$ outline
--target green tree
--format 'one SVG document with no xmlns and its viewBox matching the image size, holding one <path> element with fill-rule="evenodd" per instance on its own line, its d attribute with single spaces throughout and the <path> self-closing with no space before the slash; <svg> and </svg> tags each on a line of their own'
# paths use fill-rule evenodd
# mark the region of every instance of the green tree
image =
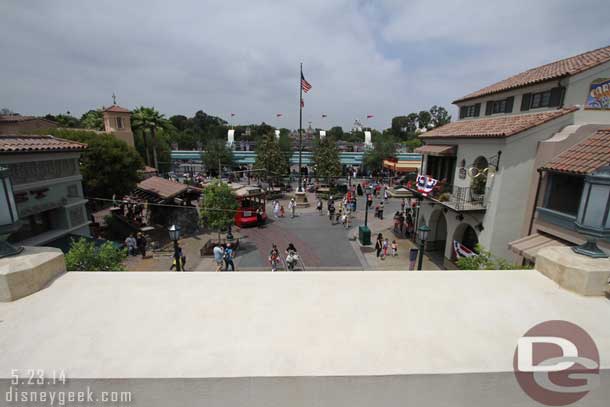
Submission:
<svg viewBox="0 0 610 407">
<path fill-rule="evenodd" d="M 431 121 L 435 128 L 439 127 L 448 123 L 451 121 L 451 117 L 445 108 L 441 106 L 433 105 L 430 110 L 431 117 Z"/>
<path fill-rule="evenodd" d="M 139 181 L 138 170 L 143 169 L 143 162 L 136 150 L 109 134 L 99 134 L 91 131 L 62 129 L 50 129 L 43 132 L 61 138 L 68 139 L 87 144 L 87 149 L 81 154 L 81 171 L 83 178 L 83 184 L 86 196 L 94 198 L 110 198 L 114 195 L 122 196 L 131 192 Z"/>
<path fill-rule="evenodd" d="M 71 116 L 70 112 L 66 112 L 66 114 L 60 114 L 56 115 L 48 114 L 45 117 L 46 119 L 57 122 L 59 125 L 59 127 L 66 128 L 80 128 L 81 126 L 80 121 L 75 117 Z"/>
<path fill-rule="evenodd" d="M 524 267 L 516 264 L 512 264 L 504 259 L 495 256 L 478 243 L 475 247 L 476 256 L 466 257 L 462 257 L 457 260 L 458 268 L 462 270 L 506 270 L 523 269 Z"/>
<path fill-rule="evenodd" d="M 99 109 L 95 110 L 90 110 L 81 116 L 80 123 L 82 127 L 87 129 L 100 130 L 98 131 L 104 130 L 103 116 L 103 112 Z"/>
<path fill-rule="evenodd" d="M 410 152 L 412 152 L 417 148 L 423 145 L 423 142 L 418 138 L 412 138 L 414 139 L 410 139 L 404 142 L 404 144 Z"/>
<path fill-rule="evenodd" d="M 286 128 L 281 128 L 280 131 L 279 143 L 281 151 L 289 158 L 292 153 L 292 142 L 290 138 L 290 130 Z"/>
<path fill-rule="evenodd" d="M 327 136 L 321 139 L 314 148 L 313 155 L 313 161 L 315 168 L 316 176 L 325 179 L 329 184 L 332 182 L 333 178 L 341 175 L 341 165 L 339 155 L 339 151 L 334 137 Z"/>
<path fill-rule="evenodd" d="M 158 145 L 157 134 L 158 130 L 167 130 L 171 128 L 171 124 L 164 116 L 152 107 L 145 107 L 141 106 L 141 107 L 133 111 L 132 120 L 132 127 L 137 131 L 141 132 L 144 143 L 146 161 L 148 165 L 151 165 L 150 158 L 148 151 L 148 142 L 146 134 L 148 131 L 150 135 L 153 157 L 152 165 L 159 170 L 158 153 Z"/>
<path fill-rule="evenodd" d="M 430 112 L 426 111 L 420 111 L 418 115 L 418 125 L 420 129 L 429 129 L 432 119 Z"/>
<path fill-rule="evenodd" d="M 288 154 L 282 150 L 280 143 L 276 139 L 274 134 L 270 133 L 263 137 L 257 142 L 256 151 L 256 157 L 254 165 L 254 170 L 261 170 L 268 181 L 272 181 L 287 174 L 289 171 Z"/>
<path fill-rule="evenodd" d="M 97 248 L 92 241 L 82 238 L 73 242 L 71 248 L 65 256 L 66 267 L 68 271 L 124 271 L 125 269 L 123 262 L 127 257 L 127 249 L 117 249 L 111 242 L 106 242 Z"/>
<path fill-rule="evenodd" d="M 238 205 L 236 195 L 226 183 L 216 180 L 209 184 L 205 189 L 203 195 L 203 201 L 200 213 L 202 221 L 205 225 L 218 233 L 218 240 L 220 243 L 220 233 L 232 224 Z"/>
<path fill-rule="evenodd" d="M 233 167 L 235 162 L 233 154 L 230 148 L 229 148 L 224 140 L 214 139 L 210 139 L 206 145 L 205 150 L 202 154 L 202 162 L 210 173 L 216 174 L 219 168 L 226 167 Z"/>
<path fill-rule="evenodd" d="M 390 136 L 391 137 L 379 137 L 377 140 L 373 141 L 373 148 L 366 150 L 363 157 L 363 164 L 368 170 L 374 173 L 380 171 L 383 167 L 383 160 L 396 157 L 396 141 L 394 137 Z"/>
<path fill-rule="evenodd" d="M 344 140 L 345 135 L 343 130 L 341 126 L 335 126 L 333 127 L 327 131 L 327 137 L 332 137 L 336 140 Z"/>
</svg>

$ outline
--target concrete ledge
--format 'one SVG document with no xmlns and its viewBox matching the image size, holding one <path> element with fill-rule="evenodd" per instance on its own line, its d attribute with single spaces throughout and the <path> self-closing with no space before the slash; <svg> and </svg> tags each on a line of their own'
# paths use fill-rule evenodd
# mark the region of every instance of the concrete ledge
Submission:
<svg viewBox="0 0 610 407">
<path fill-rule="evenodd" d="M 66 267 L 63 254 L 61 250 L 56 248 L 42 247 L 25 247 L 23 252 L 16 256 L 7 257 L 0 260 L 0 302 L 6 302 L 13 301 L 39 291 L 43 288 L 53 279 L 60 274 L 66 271 Z"/>
<path fill-rule="evenodd" d="M 562 287 L 582 295 L 591 296 L 602 296 L 608 288 L 608 281 L 610 278 L 610 259 L 596 259 L 574 253 L 569 247 L 554 246 L 541 249 L 536 256 L 536 269 L 549 278 L 556 282 Z"/>
</svg>

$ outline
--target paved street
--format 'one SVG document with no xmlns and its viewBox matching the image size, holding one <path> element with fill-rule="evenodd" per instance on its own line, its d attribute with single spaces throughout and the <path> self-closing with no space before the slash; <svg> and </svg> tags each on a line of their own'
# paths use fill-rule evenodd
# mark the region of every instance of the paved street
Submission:
<svg viewBox="0 0 610 407">
<path fill-rule="evenodd" d="M 324 209 L 325 215 L 321 217 L 315 209 L 315 194 L 307 194 L 311 206 L 297 209 L 297 215 L 293 220 L 287 210 L 285 218 L 274 218 L 270 201 L 267 208 L 269 219 L 264 228 L 252 228 L 238 229 L 234 231 L 235 237 L 240 239 L 240 245 L 235 262 L 237 271 L 257 271 L 270 270 L 268 262 L 268 254 L 274 242 L 283 253 L 289 242 L 293 243 L 298 251 L 306 271 L 319 270 L 407 270 L 409 266 L 409 249 L 415 245 L 408 239 L 393 234 L 393 214 L 400 206 L 400 199 L 390 199 L 385 203 L 384 220 L 373 217 L 373 209 L 369 210 L 368 224 L 371 229 L 373 244 L 377 233 L 381 233 L 391 241 L 395 239 L 398 244 L 398 257 L 389 256 L 384 259 L 376 258 L 373 245 L 362 247 L 357 240 L 358 225 L 364 224 L 364 197 L 359 197 L 356 216 L 352 220 L 352 226 L 348 229 L 338 224 L 332 225 Z M 208 239 L 217 237 L 216 232 L 185 238 L 180 241 L 187 258 L 187 271 L 215 271 L 213 257 L 200 257 L 199 250 Z M 170 247 L 166 247 L 163 251 L 155 252 L 153 257 L 146 259 L 131 257 L 127 262 L 128 269 L 134 271 L 169 270 L 172 260 Z M 423 269 L 428 270 L 441 268 L 425 255 Z M 288 198 L 280 201 L 288 209 Z"/>
</svg>

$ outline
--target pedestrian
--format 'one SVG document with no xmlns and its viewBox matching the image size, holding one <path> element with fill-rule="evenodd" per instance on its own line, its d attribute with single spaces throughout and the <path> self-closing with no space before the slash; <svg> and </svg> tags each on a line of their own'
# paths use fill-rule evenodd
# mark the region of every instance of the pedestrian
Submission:
<svg viewBox="0 0 610 407">
<path fill-rule="evenodd" d="M 378 206 L 379 206 L 379 210 L 378 215 L 379 219 L 383 220 L 384 204 L 383 200 Z"/>
<path fill-rule="evenodd" d="M 384 200 L 388 200 L 389 196 L 388 193 L 388 189 L 386 186 L 384 189 Z"/>
<path fill-rule="evenodd" d="M 231 243 L 227 243 L 227 245 L 224 251 L 223 259 L 225 264 L 225 271 L 229 271 L 229 268 L 231 268 L 231 271 L 235 271 L 235 268 L 233 260 L 234 256 L 234 251 L 232 247 Z"/>
<path fill-rule="evenodd" d="M 274 217 L 277 218 L 278 218 L 280 210 L 280 205 L 278 201 L 276 200 L 274 200 L 272 204 Z"/>
<path fill-rule="evenodd" d="M 329 201 L 328 207 L 329 219 L 331 222 L 331 224 L 334 224 L 334 219 L 335 207 L 333 201 Z"/>
<path fill-rule="evenodd" d="M 358 196 L 362 196 L 363 194 L 363 189 L 360 183 L 357 186 L 357 194 Z"/>
<path fill-rule="evenodd" d="M 387 238 L 385 238 L 383 242 L 383 258 L 387 257 L 389 246 L 389 239 Z"/>
<path fill-rule="evenodd" d="M 405 198 L 402 198 L 400 206 L 401 206 L 401 212 L 404 212 L 406 203 Z"/>
<path fill-rule="evenodd" d="M 259 206 L 256 211 L 257 227 L 260 228 L 262 227 L 263 222 L 263 218 L 262 214 L 263 214 L 262 210 Z"/>
<path fill-rule="evenodd" d="M 373 202 L 373 196 L 372 194 L 368 194 L 367 197 L 367 204 L 369 208 L 372 206 Z"/>
<path fill-rule="evenodd" d="M 133 234 L 130 234 L 125 240 L 125 244 L 128 250 L 128 254 L 132 256 L 136 256 L 138 251 L 137 246 L 137 242 Z"/>
<path fill-rule="evenodd" d="M 322 201 L 319 197 L 318 199 L 317 197 L 316 208 L 318 211 L 320 216 L 322 216 L 324 214 L 322 213 L 323 205 Z"/>
<path fill-rule="evenodd" d="M 172 264 L 170 267 L 170 271 L 174 270 L 174 269 L 182 271 L 185 271 L 184 266 L 186 258 L 184 255 L 181 247 L 178 247 L 178 255 L 176 260 L 176 255 L 174 255 L 172 260 Z"/>
<path fill-rule="evenodd" d="M 379 258 L 381 254 L 383 247 L 383 236 L 380 232 L 377 237 L 376 244 L 375 242 L 376 257 Z"/>
<path fill-rule="evenodd" d="M 138 232 L 136 240 L 137 246 L 140 253 L 143 259 L 146 258 L 146 254 L 147 244 L 146 239 L 142 233 Z"/>
<path fill-rule="evenodd" d="M 291 218 L 295 218 L 296 216 L 296 202 L 294 198 L 291 198 L 290 202 L 289 203 L 289 209 L 291 212 Z"/>
<path fill-rule="evenodd" d="M 380 206 L 380 204 L 377 204 L 375 207 L 374 213 L 374 217 L 379 218 Z"/>
<path fill-rule="evenodd" d="M 280 205 L 280 217 L 283 218 L 285 217 L 285 210 L 283 205 Z"/>
<path fill-rule="evenodd" d="M 216 270 L 214 271 L 218 272 L 222 271 L 223 263 L 224 251 L 220 244 L 221 243 L 217 243 L 214 248 L 213 251 L 214 259 L 216 263 Z"/>
<path fill-rule="evenodd" d="M 398 254 L 397 249 L 398 251 L 398 248 L 396 240 L 393 240 L 391 245 L 392 255 L 393 256 L 397 256 Z"/>
</svg>

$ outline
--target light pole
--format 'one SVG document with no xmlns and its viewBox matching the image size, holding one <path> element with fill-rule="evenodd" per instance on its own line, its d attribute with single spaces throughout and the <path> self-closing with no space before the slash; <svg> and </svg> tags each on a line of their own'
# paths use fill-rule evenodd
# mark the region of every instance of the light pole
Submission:
<svg viewBox="0 0 610 407">
<path fill-rule="evenodd" d="M 421 225 L 418 229 L 420 245 L 419 250 L 420 250 L 417 270 L 422 270 L 422 266 L 425 246 L 426 239 L 427 241 L 428 234 L 431 230 L 430 227 L 424 224 L 425 225 Z"/>
<path fill-rule="evenodd" d="M 367 187 L 365 195 L 365 218 L 364 225 L 359 226 L 359 240 L 362 245 L 371 245 L 371 232 L 368 226 L 368 198 L 371 192 L 370 187 Z"/>
<path fill-rule="evenodd" d="M 174 257 L 176 264 L 176 271 L 182 271 L 181 259 L 180 259 L 178 242 L 180 238 L 181 227 L 174 224 L 168 229 L 169 235 L 170 240 L 172 240 L 174 244 Z"/>
<path fill-rule="evenodd" d="M 11 180 L 10 180 L 8 168 L 0 167 L 0 258 L 6 257 L 18 254 L 23 250 L 23 247 L 16 247 L 7 242 L 9 235 L 20 228 L 18 212 L 14 198 Z"/>
</svg>

